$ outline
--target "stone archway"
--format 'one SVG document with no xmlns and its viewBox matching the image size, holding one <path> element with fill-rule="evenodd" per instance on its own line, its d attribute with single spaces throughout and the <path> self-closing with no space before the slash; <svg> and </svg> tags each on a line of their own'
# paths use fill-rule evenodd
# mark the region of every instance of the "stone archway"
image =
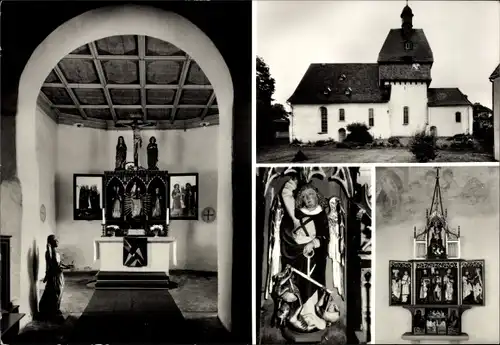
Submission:
<svg viewBox="0 0 500 345">
<path fill-rule="evenodd" d="M 339 142 L 343 142 L 345 140 L 346 136 L 346 129 L 344 128 L 340 128 L 338 131 L 338 140 Z"/>
<path fill-rule="evenodd" d="M 218 316 L 227 329 L 231 330 L 232 270 L 232 241 L 233 237 L 232 204 L 232 146 L 233 86 L 229 70 L 223 58 L 211 40 L 195 25 L 180 15 L 151 7 L 132 5 L 120 5 L 101 8 L 84 13 L 64 23 L 55 30 L 36 48 L 22 72 L 19 84 L 16 122 L 17 171 L 23 192 L 21 231 L 21 257 L 20 270 L 21 282 L 29 280 L 28 263 L 28 254 L 31 250 L 34 242 L 38 246 L 45 244 L 45 235 L 37 235 L 36 230 L 40 225 L 39 214 L 40 203 L 39 158 L 36 139 L 37 125 L 36 107 L 38 95 L 45 79 L 55 65 L 65 56 L 77 48 L 89 42 L 116 35 L 141 35 L 153 37 L 173 44 L 191 56 L 205 73 L 215 91 L 219 107 L 218 179 L 217 195 L 218 215 L 217 249 L 218 261 Z M 30 288 L 23 288 L 20 295 L 21 312 L 29 313 Z M 25 318 L 24 323 L 29 319 Z"/>
</svg>

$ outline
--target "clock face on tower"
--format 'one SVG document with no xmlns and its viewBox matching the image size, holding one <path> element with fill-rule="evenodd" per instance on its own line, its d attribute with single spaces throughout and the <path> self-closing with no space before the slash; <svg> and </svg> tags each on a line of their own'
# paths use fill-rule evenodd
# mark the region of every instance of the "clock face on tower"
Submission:
<svg viewBox="0 0 500 345">
<path fill-rule="evenodd" d="M 46 216 L 46 210 L 45 205 L 42 204 L 40 208 L 40 220 L 43 222 L 45 222 Z"/>
</svg>

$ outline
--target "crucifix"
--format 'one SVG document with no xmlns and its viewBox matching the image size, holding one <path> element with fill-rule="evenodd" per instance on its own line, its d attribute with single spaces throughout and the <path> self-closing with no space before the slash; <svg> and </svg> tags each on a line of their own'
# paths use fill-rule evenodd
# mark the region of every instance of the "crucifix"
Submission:
<svg viewBox="0 0 500 345">
<path fill-rule="evenodd" d="M 131 118 L 134 119 L 130 122 L 120 122 L 116 124 L 119 127 L 127 127 L 131 128 L 133 132 L 134 152 L 134 166 L 139 169 L 139 149 L 142 148 L 142 139 L 141 135 L 140 130 L 147 127 L 155 126 L 156 124 L 152 122 L 142 122 L 142 115 L 132 115 Z"/>
</svg>

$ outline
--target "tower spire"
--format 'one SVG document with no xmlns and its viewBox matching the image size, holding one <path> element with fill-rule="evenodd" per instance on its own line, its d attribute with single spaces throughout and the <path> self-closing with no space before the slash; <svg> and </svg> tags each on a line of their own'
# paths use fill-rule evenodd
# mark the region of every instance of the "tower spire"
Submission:
<svg viewBox="0 0 500 345">
<path fill-rule="evenodd" d="M 406 0 L 406 5 L 403 9 L 402 13 L 401 14 L 403 34 L 408 35 L 411 33 L 413 27 L 412 20 L 413 16 L 414 16 L 412 11 L 408 4 L 408 0 Z"/>
</svg>

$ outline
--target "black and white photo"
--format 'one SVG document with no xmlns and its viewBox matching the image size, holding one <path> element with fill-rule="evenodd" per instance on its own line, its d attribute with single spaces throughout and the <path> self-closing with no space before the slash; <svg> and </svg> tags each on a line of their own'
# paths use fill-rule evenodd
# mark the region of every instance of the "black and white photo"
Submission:
<svg viewBox="0 0 500 345">
<path fill-rule="evenodd" d="M 498 70 L 500 50 L 500 20 L 497 2 L 485 1 L 271 1 L 259 2 L 257 9 L 257 162 L 262 163 L 285 163 L 289 162 L 330 163 L 490 162 L 498 159 L 498 117 L 493 117 L 494 98 L 492 81 L 498 88 Z"/>
</svg>

